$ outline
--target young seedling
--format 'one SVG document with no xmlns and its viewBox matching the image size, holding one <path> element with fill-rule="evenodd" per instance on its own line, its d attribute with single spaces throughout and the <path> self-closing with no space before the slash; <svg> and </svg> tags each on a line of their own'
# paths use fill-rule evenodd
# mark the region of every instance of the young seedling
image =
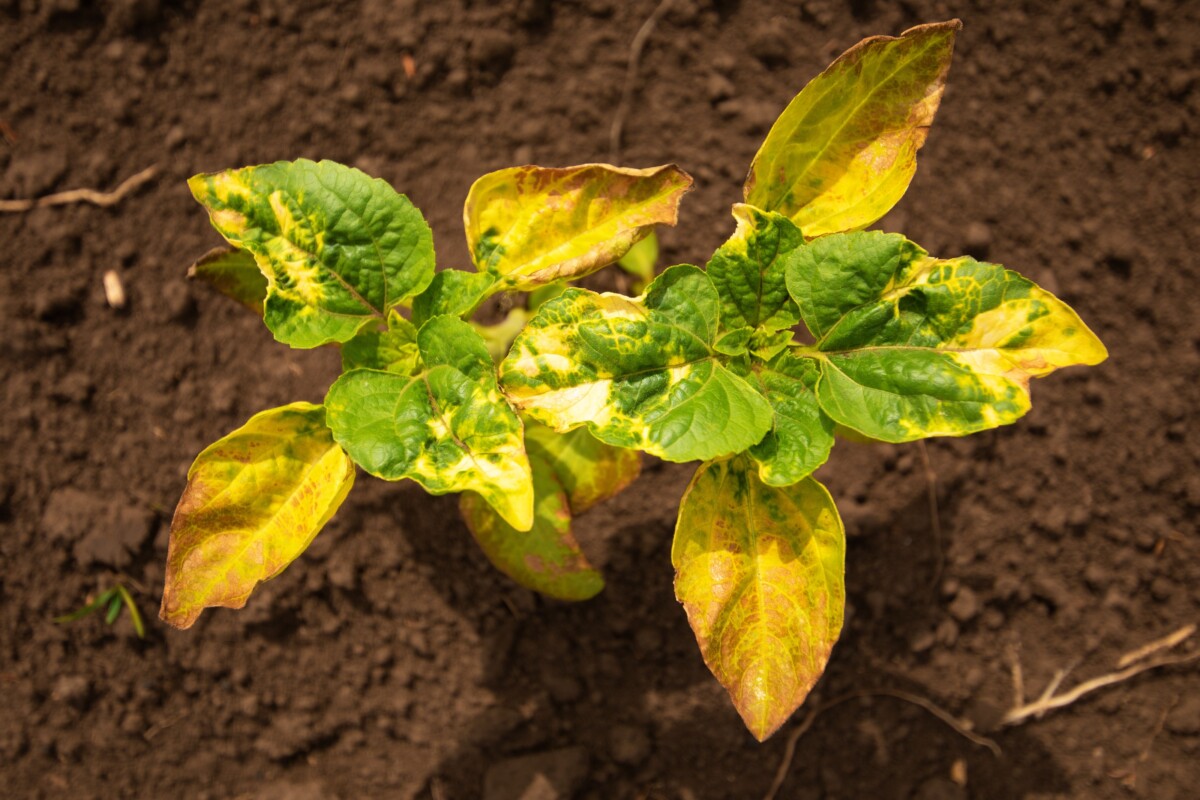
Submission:
<svg viewBox="0 0 1200 800">
<path fill-rule="evenodd" d="M 344 500 L 357 465 L 386 480 L 413 479 L 433 494 L 459 492 L 466 524 L 490 559 L 518 582 L 555 598 L 587 599 L 604 586 L 571 534 L 571 518 L 622 489 L 638 475 L 640 450 L 672 462 L 701 462 L 681 504 L 672 552 L 677 590 L 706 662 L 757 739 L 769 737 L 797 708 L 822 673 L 843 626 L 845 533 L 831 495 L 811 474 L 825 462 L 838 435 L 888 442 L 967 434 L 1014 422 L 1030 408 L 1028 381 L 1069 365 L 1100 363 L 1105 348 L 1068 306 L 1013 271 L 966 257 L 939 259 L 897 233 L 864 232 L 902 198 L 941 98 L 959 21 L 864 40 L 841 56 L 788 104 L 752 162 L 734 232 L 704 267 L 670 266 L 635 298 L 568 287 L 567 283 L 618 260 L 633 275 L 652 278 L 654 254 L 632 248 L 660 224 L 671 225 L 692 179 L 673 165 L 638 171 L 594 164 L 562 169 L 516 167 L 482 177 L 469 192 L 463 219 L 475 271 L 434 271 L 432 237 L 418 210 L 382 182 L 331 162 L 281 163 L 194 177 L 189 185 L 233 250 L 209 254 L 192 272 L 256 311 L 279 340 L 296 348 L 340 344 L 344 371 L 319 405 L 298 403 L 261 413 L 198 456 L 172 526 L 161 616 L 181 628 L 191 625 L 205 606 L 241 607 L 256 583 L 274 576 L 299 555 Z M 497 326 L 468 322 L 485 299 L 499 292 L 531 294 Z"/>
<path fill-rule="evenodd" d="M 118 582 L 84 606 L 71 613 L 54 618 L 56 623 L 64 624 L 76 621 L 104 608 L 106 624 L 111 625 L 115 622 L 123 606 L 127 609 L 136 634 L 139 639 L 145 639 L 144 623 L 136 603 L 131 594 L 124 585 Z"/>
</svg>

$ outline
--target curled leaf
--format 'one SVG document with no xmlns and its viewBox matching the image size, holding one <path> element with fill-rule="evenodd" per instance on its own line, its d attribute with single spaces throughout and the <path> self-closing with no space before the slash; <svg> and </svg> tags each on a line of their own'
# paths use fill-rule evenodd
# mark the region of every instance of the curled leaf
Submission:
<svg viewBox="0 0 1200 800">
<path fill-rule="evenodd" d="M 341 504 L 354 482 L 354 464 L 334 441 L 326 422 L 324 407 L 306 403 L 296 403 L 256 414 L 242 427 L 202 451 L 188 472 L 188 483 L 172 521 L 160 618 L 178 628 L 189 628 L 205 607 L 241 608 L 256 585 L 275 576 L 300 555 Z"/>
<path fill-rule="evenodd" d="M 648 169 L 626 169 L 603 164 L 590 164 L 560 169 L 527 166 L 505 169 L 480 177 L 471 188 L 465 205 L 464 220 L 468 243 L 476 269 L 504 278 L 506 288 L 528 290 L 556 280 L 580 278 L 622 258 L 635 243 L 652 232 L 655 224 L 675 225 L 679 201 L 692 185 L 692 178 L 672 164 Z"/>
<path fill-rule="evenodd" d="M 188 270 L 188 277 L 201 280 L 223 294 L 261 316 L 268 283 L 250 252 L 227 247 L 220 247 L 209 251 L 194 263 Z"/>
</svg>

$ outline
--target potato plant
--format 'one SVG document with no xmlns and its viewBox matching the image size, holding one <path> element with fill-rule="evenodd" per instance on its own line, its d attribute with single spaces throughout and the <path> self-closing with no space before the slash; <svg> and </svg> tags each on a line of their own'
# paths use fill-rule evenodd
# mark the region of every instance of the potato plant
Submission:
<svg viewBox="0 0 1200 800">
<path fill-rule="evenodd" d="M 297 403 L 260 413 L 198 456 L 172 525 L 161 617 L 188 628 L 206 606 L 242 607 L 257 582 L 273 577 L 301 553 L 345 499 L 358 468 L 386 480 L 413 479 L 433 494 L 460 493 L 463 517 L 489 559 L 519 583 L 553 597 L 582 601 L 604 586 L 571 534 L 571 518 L 626 487 L 639 472 L 639 450 L 671 462 L 701 462 L 681 503 L 672 551 L 677 591 L 704 657 L 754 736 L 765 740 L 797 709 L 825 668 L 843 621 L 845 535 L 834 501 L 812 473 L 827 460 L 837 436 L 898 443 L 936 436 L 960 436 L 1014 422 L 1030 408 L 1029 381 L 1062 367 L 1103 361 L 1105 347 L 1067 305 L 1011 270 L 967 257 L 939 259 L 899 234 L 865 231 L 904 195 L 943 92 L 958 20 L 861 41 L 807 85 L 782 112 L 750 166 L 742 203 L 732 206 L 737 229 L 703 267 L 677 264 L 660 273 L 637 298 L 570 287 L 569 282 L 623 258 L 630 272 L 650 278 L 654 254 L 632 248 L 658 225 L 672 225 L 692 180 L 674 165 L 638 170 L 595 164 L 559 169 L 519 166 L 479 178 L 467 196 L 464 220 L 474 271 L 435 270 L 432 234 L 418 210 L 383 182 L 332 162 L 286 162 L 196 176 L 188 184 L 231 249 L 198 261 L 193 273 L 256 311 L 279 341 L 297 348 L 340 345 L 344 370 L 320 405 Z M 528 301 L 497 326 L 469 321 L 484 299 L 499 293 L 529 293 Z"/>
</svg>

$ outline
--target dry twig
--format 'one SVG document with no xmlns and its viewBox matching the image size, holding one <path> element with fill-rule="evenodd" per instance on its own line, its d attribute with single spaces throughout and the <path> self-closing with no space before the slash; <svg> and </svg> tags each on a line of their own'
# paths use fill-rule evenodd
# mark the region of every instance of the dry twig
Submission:
<svg viewBox="0 0 1200 800">
<path fill-rule="evenodd" d="M 75 189 L 32 199 L 0 200 L 0 212 L 24 212 L 35 208 L 84 202 L 103 207 L 109 207 L 117 204 L 126 196 L 153 178 L 157 172 L 157 166 L 152 165 L 127 179 L 111 192 L 102 192 L 91 189 Z"/>
<path fill-rule="evenodd" d="M 1031 718 L 1040 719 L 1047 712 L 1070 705 L 1093 691 L 1128 680 L 1143 672 L 1160 667 L 1186 663 L 1200 659 L 1200 652 L 1179 656 L 1163 655 L 1149 657 L 1164 650 L 1174 648 L 1187 639 L 1195 630 L 1195 625 L 1189 625 L 1170 635 L 1131 652 L 1121 658 L 1117 666 L 1128 665 L 1115 671 L 1080 683 L 1062 694 L 1055 694 L 1070 669 L 1057 671 L 1047 688 L 1035 701 L 1026 704 L 1018 702 L 1000 720 L 1000 726 L 1011 726 L 1020 724 Z M 1016 685 L 1019 663 L 1014 660 L 1014 685 Z"/>
<path fill-rule="evenodd" d="M 890 689 L 875 689 L 849 693 L 814 707 L 800 724 L 788 734 L 783 757 L 770 787 L 763 800 L 774 800 L 785 781 L 795 754 L 798 741 L 812 726 L 820 715 L 828 710 L 851 700 L 872 697 L 890 697 L 916 705 L 942 721 L 957 733 L 977 745 L 988 748 L 998 758 L 1002 753 L 996 741 L 971 731 L 969 722 L 958 719 L 926 698 L 902 690 Z"/>
<path fill-rule="evenodd" d="M 631 109 L 641 54 L 646 42 L 659 21 L 669 10 L 673 0 L 661 0 L 637 32 L 631 44 L 626 76 L 621 98 L 610 129 L 610 162 L 616 164 L 619 158 L 625 121 Z"/>
</svg>

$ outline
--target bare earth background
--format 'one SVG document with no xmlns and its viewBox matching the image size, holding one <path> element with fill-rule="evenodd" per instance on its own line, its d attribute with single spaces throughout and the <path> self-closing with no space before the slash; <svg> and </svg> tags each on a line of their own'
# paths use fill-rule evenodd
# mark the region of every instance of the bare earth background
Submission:
<svg viewBox="0 0 1200 800">
<path fill-rule="evenodd" d="M 200 0 L 0 0 L 0 198 L 30 197 L 79 186 L 106 188 L 155 163 L 157 179 L 112 209 L 75 205 L 0 216 L 0 370 L 0 795 L 23 798 L 510 798 L 532 770 L 543 769 L 560 789 L 533 798 L 759 798 L 771 783 L 795 721 L 764 745 L 754 743 L 704 666 L 671 587 L 669 548 L 676 505 L 693 467 L 649 462 L 638 486 L 580 521 L 582 543 L 610 578 L 598 600 L 571 606 L 541 600 L 495 573 L 475 549 L 451 499 L 364 477 L 332 524 L 282 577 L 260 588 L 243 612 L 210 611 L 186 634 L 156 622 L 169 520 L 194 455 L 259 410 L 300 399 L 319 401 L 337 369 L 336 351 L 288 351 L 243 309 L 185 280 L 186 265 L 219 240 L 183 184 L 189 174 L 286 158 L 333 158 L 387 179 L 426 212 L 444 265 L 466 265 L 460 206 L 474 177 L 529 161 L 554 167 L 605 159 L 630 41 L 656 2 Z M 896 688 L 927 697 L 987 731 L 1012 700 L 1006 652 L 1017 647 L 1031 692 L 1072 664 L 1071 681 L 1109 671 L 1120 654 L 1200 618 L 1200 567 L 1194 518 L 1200 503 L 1200 327 L 1196 320 L 1200 4 L 1165 0 L 998 3 L 678 0 L 648 41 L 621 162 L 638 167 L 674 161 L 698 178 L 677 229 L 662 233 L 665 261 L 702 263 L 734 228 L 728 210 L 768 124 L 810 77 L 856 40 L 958 15 L 965 21 L 945 98 L 909 195 L 885 222 L 943 257 L 970 251 L 1023 272 L 1072 303 L 1112 350 L 1107 364 L 1038 381 L 1029 417 L 1001 431 L 928 445 L 940 487 L 941 541 L 933 537 L 918 447 L 840 445 L 820 475 L 840 502 L 849 532 L 847 626 L 816 696 L 826 700 L 857 689 Z M 1004 753 L 996 758 L 914 705 L 886 697 L 852 700 L 821 715 L 799 743 L 781 798 L 1192 798 L 1200 781 L 1200 681 L 1195 663 L 1152 672 L 1020 728 L 993 732 Z M 138 642 L 128 622 L 53 624 L 122 573 L 150 621 L 150 637 Z M 123 313 L 106 306 L 100 276 L 114 269 L 131 296 Z"/>
</svg>

